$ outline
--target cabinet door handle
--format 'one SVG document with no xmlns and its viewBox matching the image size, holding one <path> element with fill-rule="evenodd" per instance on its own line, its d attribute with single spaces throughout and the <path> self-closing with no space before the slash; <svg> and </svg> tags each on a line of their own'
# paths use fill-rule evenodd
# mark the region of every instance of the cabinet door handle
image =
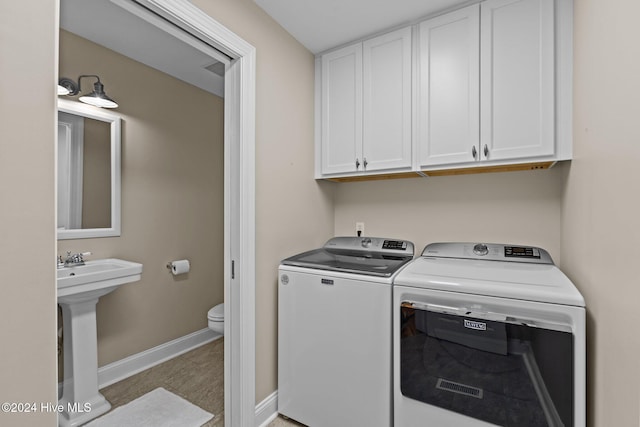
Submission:
<svg viewBox="0 0 640 427">
<path fill-rule="evenodd" d="M 489 151 L 488 146 L 486 143 L 484 146 L 484 156 L 487 157 L 489 156 Z"/>
<path fill-rule="evenodd" d="M 475 145 L 473 146 L 472 147 L 472 155 L 475 160 L 477 157 L 477 150 Z"/>
<path fill-rule="evenodd" d="M 367 160 L 365 157 L 363 160 L 363 169 L 366 169 L 368 164 Z"/>
<path fill-rule="evenodd" d="M 359 169 L 360 163 L 359 159 L 357 157 L 356 159 L 356 163 L 355 161 L 356 169 Z"/>
</svg>

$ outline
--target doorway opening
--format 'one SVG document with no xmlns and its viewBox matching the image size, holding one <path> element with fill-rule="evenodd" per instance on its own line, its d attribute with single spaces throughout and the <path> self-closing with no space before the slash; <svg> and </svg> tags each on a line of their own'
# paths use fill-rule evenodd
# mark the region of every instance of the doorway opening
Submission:
<svg viewBox="0 0 640 427">
<path fill-rule="evenodd" d="M 225 426 L 253 426 L 255 422 L 255 49 L 243 40 L 186 0 L 112 0 L 113 3 L 139 18 L 160 23 L 163 31 L 188 43 L 198 43 L 222 56 L 218 58 L 224 65 L 224 283 L 225 305 L 225 391 Z"/>
</svg>

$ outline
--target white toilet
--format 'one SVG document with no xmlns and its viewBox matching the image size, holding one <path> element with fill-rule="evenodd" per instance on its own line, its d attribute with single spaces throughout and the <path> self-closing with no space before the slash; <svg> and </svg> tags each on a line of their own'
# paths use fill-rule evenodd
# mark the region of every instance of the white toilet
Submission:
<svg viewBox="0 0 640 427">
<path fill-rule="evenodd" d="M 208 311 L 208 327 L 215 332 L 220 333 L 218 334 L 224 335 L 224 303 L 222 303 L 217 305 Z"/>
</svg>

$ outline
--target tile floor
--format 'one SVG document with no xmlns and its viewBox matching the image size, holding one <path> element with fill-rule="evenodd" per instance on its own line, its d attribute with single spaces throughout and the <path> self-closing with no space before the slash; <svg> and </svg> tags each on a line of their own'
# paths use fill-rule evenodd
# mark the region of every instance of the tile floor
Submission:
<svg viewBox="0 0 640 427">
<path fill-rule="evenodd" d="M 112 409 L 125 404 L 159 387 L 163 388 L 185 399 L 207 411 L 214 414 L 214 418 L 207 422 L 203 427 L 224 427 L 224 339 L 219 339 L 175 358 L 107 387 L 103 388 L 101 392 L 112 405 Z M 270 423 L 268 427 L 299 427 L 303 425 L 290 420 L 279 417 Z"/>
</svg>

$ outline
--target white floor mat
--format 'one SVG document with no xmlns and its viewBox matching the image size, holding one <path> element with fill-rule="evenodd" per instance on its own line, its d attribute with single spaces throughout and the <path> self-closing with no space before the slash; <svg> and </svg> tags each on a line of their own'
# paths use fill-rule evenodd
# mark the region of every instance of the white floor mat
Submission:
<svg viewBox="0 0 640 427">
<path fill-rule="evenodd" d="M 212 418 L 212 414 L 192 404 L 186 400 L 162 388 L 156 389 L 122 406 L 85 425 L 95 427 L 199 427 Z"/>
</svg>

